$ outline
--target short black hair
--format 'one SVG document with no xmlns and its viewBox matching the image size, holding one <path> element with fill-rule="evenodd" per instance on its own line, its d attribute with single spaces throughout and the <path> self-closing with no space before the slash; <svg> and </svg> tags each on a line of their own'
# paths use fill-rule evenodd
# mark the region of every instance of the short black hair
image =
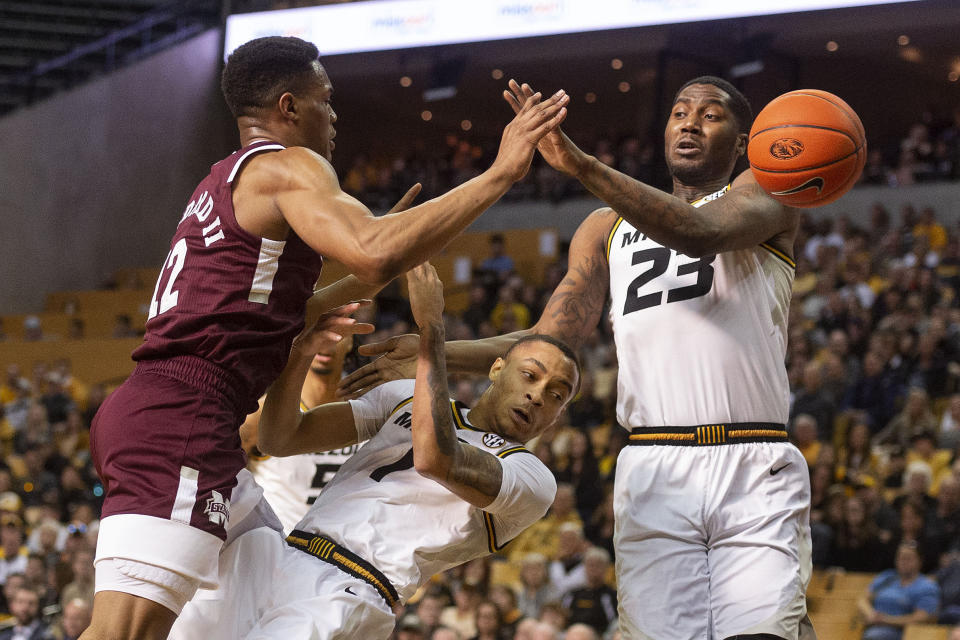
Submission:
<svg viewBox="0 0 960 640">
<path fill-rule="evenodd" d="M 221 89 L 227 104 L 234 117 L 248 114 L 252 110 L 264 107 L 276 100 L 286 91 L 297 91 L 302 89 L 308 77 L 315 75 L 314 62 L 319 60 L 319 51 L 314 44 L 295 37 L 268 36 L 252 40 L 238 47 L 228 58 L 221 77 Z"/>
<path fill-rule="evenodd" d="M 522 344 L 536 341 L 545 342 L 556 347 L 569 359 L 574 363 L 577 373 L 577 382 L 571 396 L 571 400 L 579 391 L 582 374 L 580 361 L 573 349 L 563 341 L 546 334 L 535 333 L 526 335 L 520 338 L 510 346 L 504 354 L 502 358 L 506 359 L 512 351 Z"/>
<path fill-rule="evenodd" d="M 748 134 L 753 120 L 753 114 L 751 106 L 744 94 L 728 81 L 715 76 L 705 75 L 693 79 L 682 85 L 675 95 L 674 104 L 681 92 L 689 86 L 696 84 L 710 84 L 726 92 L 730 97 L 729 105 L 738 123 L 741 132 Z"/>
</svg>

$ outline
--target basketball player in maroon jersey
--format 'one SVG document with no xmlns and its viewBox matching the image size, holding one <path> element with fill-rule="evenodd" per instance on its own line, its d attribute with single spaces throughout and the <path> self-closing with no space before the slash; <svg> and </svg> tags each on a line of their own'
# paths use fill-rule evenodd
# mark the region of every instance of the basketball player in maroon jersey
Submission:
<svg viewBox="0 0 960 640">
<path fill-rule="evenodd" d="M 538 141 L 565 118 L 567 98 L 562 91 L 542 101 L 536 95 L 505 128 L 497 157 L 488 171 L 441 196 L 409 210 L 376 218 L 359 202 L 342 191 L 330 162 L 337 117 L 331 105 L 332 87 L 314 45 L 296 38 L 272 37 L 250 41 L 231 54 L 222 76 L 222 91 L 238 125 L 243 148 L 213 166 L 209 175 L 199 184 L 181 216 L 150 305 L 144 343 L 133 353 L 136 371 L 102 406 L 91 429 L 91 450 L 106 492 L 97 551 L 93 620 L 83 639 L 163 639 L 182 607 L 199 586 L 213 586 L 235 478 L 245 463 L 237 428 L 285 364 L 292 341 L 304 326 L 304 312 L 325 255 L 346 265 L 359 285 L 376 287 L 437 253 L 527 172 Z M 330 317 L 331 326 L 348 333 L 356 305 L 347 305 Z"/>
</svg>

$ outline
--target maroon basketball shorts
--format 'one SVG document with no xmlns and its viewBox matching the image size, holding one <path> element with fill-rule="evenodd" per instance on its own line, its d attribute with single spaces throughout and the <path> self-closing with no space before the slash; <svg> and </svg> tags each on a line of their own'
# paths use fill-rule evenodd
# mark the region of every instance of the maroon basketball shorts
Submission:
<svg viewBox="0 0 960 640">
<path fill-rule="evenodd" d="M 229 514 L 231 493 L 239 471 L 244 467 L 245 459 L 237 430 L 244 417 L 222 370 L 203 359 L 188 356 L 140 363 L 130 378 L 106 399 L 91 427 L 91 452 L 106 491 L 97 549 L 97 563 L 110 558 L 158 567 L 180 574 L 196 584 L 210 588 L 216 585 L 217 559 Z"/>
</svg>

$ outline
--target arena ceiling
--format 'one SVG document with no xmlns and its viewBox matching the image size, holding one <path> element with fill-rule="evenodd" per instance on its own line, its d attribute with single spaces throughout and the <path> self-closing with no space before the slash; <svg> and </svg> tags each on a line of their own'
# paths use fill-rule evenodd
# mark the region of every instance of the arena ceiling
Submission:
<svg viewBox="0 0 960 640">
<path fill-rule="evenodd" d="M 802 65 L 806 77 L 818 67 L 849 66 L 862 68 L 863 81 L 882 84 L 889 69 L 925 80 L 930 87 L 941 86 L 944 95 L 958 95 L 960 71 L 960 0 L 924 0 L 918 2 L 861 8 L 781 15 L 541 38 L 533 46 L 529 40 L 515 40 L 337 57 L 334 63 L 338 77 L 383 77 L 395 88 L 383 93 L 383 100 L 402 99 L 390 75 L 410 74 L 421 86 L 446 58 L 464 59 L 464 84 L 469 84 L 473 73 L 488 79 L 492 67 L 509 65 L 521 72 L 547 67 L 555 77 L 560 69 L 565 86 L 584 91 L 603 78 L 592 65 L 595 60 L 620 56 L 626 60 L 632 83 L 639 87 L 662 69 L 664 51 L 675 57 L 711 57 L 717 61 L 717 72 L 728 72 L 737 64 L 760 59 L 787 77 Z M 219 23 L 227 13 L 332 2 L 289 0 L 0 0 L 0 115 L 169 47 Z M 884 98 L 901 100 L 911 97 L 892 93 Z M 829 42 L 837 43 L 834 51 L 827 50 Z"/>
</svg>

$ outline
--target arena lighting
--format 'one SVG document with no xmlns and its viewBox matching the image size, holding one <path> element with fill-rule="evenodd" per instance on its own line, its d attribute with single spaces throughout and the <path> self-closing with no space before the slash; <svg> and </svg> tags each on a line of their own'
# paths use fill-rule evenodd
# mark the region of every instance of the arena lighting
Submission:
<svg viewBox="0 0 960 640">
<path fill-rule="evenodd" d="M 324 55 L 331 55 L 592 31 L 773 14 L 875 5 L 914 0 L 743 0 L 725 3 L 714 0 L 686 0 L 680 3 L 656 0 L 472 0 L 466 9 L 462 3 L 449 0 L 373 0 L 366 2 L 348 3 L 232 15 L 227 18 L 224 57 L 241 44 L 257 37 L 272 35 L 297 36 L 316 43 Z"/>
</svg>

